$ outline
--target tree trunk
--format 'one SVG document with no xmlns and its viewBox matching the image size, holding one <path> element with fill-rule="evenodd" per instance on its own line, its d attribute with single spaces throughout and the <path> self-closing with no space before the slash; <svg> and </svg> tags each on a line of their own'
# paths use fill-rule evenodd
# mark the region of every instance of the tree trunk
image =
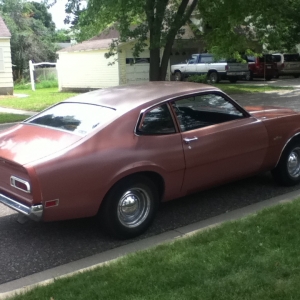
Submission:
<svg viewBox="0 0 300 300">
<path fill-rule="evenodd" d="M 149 80 L 152 81 L 159 81 L 160 79 L 160 49 L 158 48 L 151 49 L 151 45 L 150 47 L 150 61 Z"/>
<path fill-rule="evenodd" d="M 171 53 L 174 41 L 173 39 L 173 41 L 167 42 L 164 49 L 162 58 L 161 62 L 160 71 L 160 79 L 161 81 L 165 81 L 166 80 L 167 70 L 169 64 L 170 54 Z"/>
</svg>

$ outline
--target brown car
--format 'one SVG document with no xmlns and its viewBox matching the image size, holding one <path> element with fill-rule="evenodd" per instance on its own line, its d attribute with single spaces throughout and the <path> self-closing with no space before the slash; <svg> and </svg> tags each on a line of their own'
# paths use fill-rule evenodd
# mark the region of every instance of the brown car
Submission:
<svg viewBox="0 0 300 300">
<path fill-rule="evenodd" d="M 133 237 L 143 232 L 151 224 L 160 201 L 165 201 L 271 169 L 276 181 L 290 186 L 300 181 L 300 114 L 286 108 L 258 107 L 243 108 L 218 89 L 207 85 L 181 82 L 153 82 L 142 85 L 122 86 L 89 92 L 59 103 L 21 123 L 0 133 L 0 202 L 35 220 L 52 221 L 87 217 L 96 215 L 109 232 L 121 238 Z"/>
</svg>

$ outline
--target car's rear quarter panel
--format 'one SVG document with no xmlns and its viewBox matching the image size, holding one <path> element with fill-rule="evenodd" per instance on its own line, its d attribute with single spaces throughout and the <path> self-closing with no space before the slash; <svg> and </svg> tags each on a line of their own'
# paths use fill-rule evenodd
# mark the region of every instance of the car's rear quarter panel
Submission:
<svg viewBox="0 0 300 300">
<path fill-rule="evenodd" d="M 180 191 L 183 178 L 184 166 L 184 159 L 180 133 L 170 135 L 158 136 L 138 136 L 134 134 L 134 129 L 141 110 L 135 110 L 124 115 L 93 136 L 82 140 L 77 146 L 65 153 L 53 159 L 39 163 L 35 167 L 42 192 L 43 201 L 59 199 L 59 206 L 45 209 L 43 219 L 47 221 L 91 216 L 96 214 L 103 198 L 112 186 L 119 180 L 131 174 L 148 171 L 160 174 L 165 182 L 165 192 L 163 196 L 164 200 L 180 196 Z"/>
</svg>

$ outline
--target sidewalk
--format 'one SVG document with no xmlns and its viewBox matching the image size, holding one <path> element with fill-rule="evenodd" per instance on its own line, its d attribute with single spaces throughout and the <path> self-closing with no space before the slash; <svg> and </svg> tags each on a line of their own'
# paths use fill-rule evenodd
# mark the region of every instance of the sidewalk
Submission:
<svg viewBox="0 0 300 300">
<path fill-rule="evenodd" d="M 106 263 L 114 260 L 125 255 L 159 245 L 160 244 L 174 241 L 175 239 L 187 237 L 198 232 L 221 224 L 228 221 L 233 221 L 255 213 L 265 208 L 279 204 L 289 202 L 300 197 L 300 190 L 283 195 L 282 195 L 239 209 L 205 220 L 198 222 L 148 238 L 123 246 L 76 261 L 41 272 L 0 285 L 0 299 L 4 299 L 12 296 L 16 293 L 24 292 L 33 288 L 39 285 L 46 285 L 52 283 L 56 279 L 63 277 L 70 276 L 80 272 L 91 270 Z"/>
</svg>

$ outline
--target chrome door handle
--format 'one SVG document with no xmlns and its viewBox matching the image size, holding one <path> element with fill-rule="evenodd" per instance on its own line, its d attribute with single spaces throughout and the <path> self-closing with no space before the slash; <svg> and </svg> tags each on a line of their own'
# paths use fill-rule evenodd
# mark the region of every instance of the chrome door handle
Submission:
<svg viewBox="0 0 300 300">
<path fill-rule="evenodd" d="M 195 141 L 199 139 L 196 137 L 192 137 L 194 138 L 184 138 L 183 141 L 187 144 L 188 144 L 192 141 Z"/>
</svg>

